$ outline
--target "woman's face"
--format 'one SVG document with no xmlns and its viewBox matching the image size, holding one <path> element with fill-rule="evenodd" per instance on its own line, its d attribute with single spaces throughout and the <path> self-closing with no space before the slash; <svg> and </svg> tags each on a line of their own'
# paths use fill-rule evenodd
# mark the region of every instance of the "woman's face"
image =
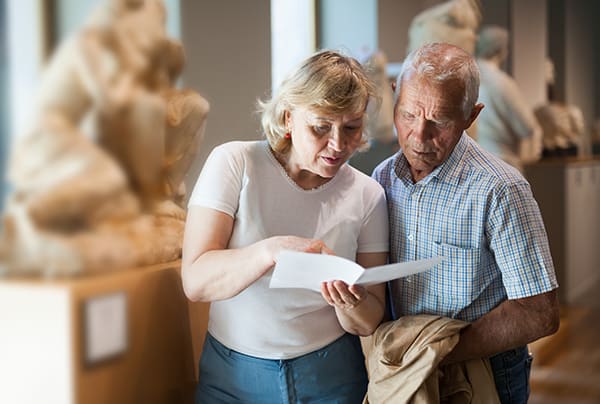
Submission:
<svg viewBox="0 0 600 404">
<path fill-rule="evenodd" d="M 288 174 L 298 185 L 305 189 L 310 189 L 321 185 L 334 177 L 340 168 L 352 155 L 360 145 L 364 124 L 364 111 L 356 113 L 333 115 L 318 112 L 305 108 L 297 108 L 292 111 L 286 113 L 286 125 L 291 137 L 292 146 L 285 163 Z"/>
</svg>

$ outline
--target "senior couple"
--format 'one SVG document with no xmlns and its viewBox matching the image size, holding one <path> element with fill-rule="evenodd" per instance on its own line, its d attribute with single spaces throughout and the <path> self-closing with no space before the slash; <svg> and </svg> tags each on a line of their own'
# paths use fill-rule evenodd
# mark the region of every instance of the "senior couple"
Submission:
<svg viewBox="0 0 600 404">
<path fill-rule="evenodd" d="M 394 119 L 400 151 L 377 166 L 371 179 L 345 163 L 367 142 L 364 132 L 367 104 L 377 98 L 374 87 L 358 61 L 333 51 L 321 51 L 311 56 L 286 78 L 270 100 L 259 102 L 266 141 L 230 142 L 215 148 L 207 159 L 190 198 L 184 241 L 182 278 L 185 292 L 190 300 L 211 302 L 208 331 L 202 353 L 196 403 L 293 403 L 432 402 L 452 397 L 458 378 L 474 402 L 526 403 L 528 397 L 531 360 L 526 344 L 558 330 L 557 283 L 542 219 L 528 184 L 519 172 L 480 148 L 465 132 L 485 106 L 478 102 L 479 70 L 473 57 L 456 46 L 438 43 L 423 46 L 409 54 L 395 83 Z M 383 284 L 364 287 L 335 280 L 322 283 L 320 293 L 304 289 L 269 289 L 269 279 L 281 250 L 336 254 L 353 260 L 366 267 L 443 255 L 444 261 L 428 271 Z M 490 377 L 477 383 L 465 364 L 482 365 Z M 359 337 L 373 335 L 367 354 L 368 375 Z M 434 350 L 433 358 L 418 350 Z"/>
</svg>

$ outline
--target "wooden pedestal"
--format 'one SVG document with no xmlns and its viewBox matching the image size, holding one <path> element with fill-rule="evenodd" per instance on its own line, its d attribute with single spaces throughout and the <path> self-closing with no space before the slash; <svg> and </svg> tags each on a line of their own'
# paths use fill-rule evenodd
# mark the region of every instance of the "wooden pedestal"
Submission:
<svg viewBox="0 0 600 404">
<path fill-rule="evenodd" d="M 589 296 L 598 294 L 594 287 L 600 282 L 600 158 L 588 159 L 566 158 L 547 159 L 525 167 L 525 174 L 531 185 L 534 195 L 538 202 L 545 223 L 553 259 L 559 284 L 559 295 L 561 303 L 572 305 L 587 300 Z"/>
<path fill-rule="evenodd" d="M 148 267 L 116 272 L 102 275 L 63 280 L 11 279 L 0 280 L 0 403 L 23 404 L 81 404 L 192 403 L 194 389 L 197 379 L 197 366 L 208 320 L 208 304 L 188 302 L 183 292 L 180 276 L 180 262 L 175 262 Z M 112 355 L 90 359 L 90 345 L 94 340 L 89 325 L 94 312 L 95 331 L 108 335 L 108 345 L 114 344 L 115 335 L 124 337 L 124 346 Z M 101 303 L 114 296 L 118 297 L 116 306 L 107 306 Z"/>
</svg>

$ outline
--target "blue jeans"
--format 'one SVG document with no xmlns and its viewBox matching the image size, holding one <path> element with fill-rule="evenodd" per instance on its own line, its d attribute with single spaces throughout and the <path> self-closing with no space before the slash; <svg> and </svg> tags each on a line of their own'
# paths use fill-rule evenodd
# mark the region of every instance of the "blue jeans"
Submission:
<svg viewBox="0 0 600 404">
<path fill-rule="evenodd" d="M 359 338 L 350 334 L 346 334 L 325 347 L 311 353 L 288 360 L 273 360 L 257 358 L 239 353 L 224 346 L 207 333 L 199 366 L 200 370 L 195 400 L 195 404 L 238 403 L 328 403 L 361 404 L 366 393 L 368 380 Z"/>
<path fill-rule="evenodd" d="M 498 354 L 490 358 L 490 362 L 494 376 L 496 386 L 500 400 L 502 404 L 523 404 L 527 403 L 530 392 L 529 380 L 532 361 L 532 357 L 528 350 L 527 346 L 524 346 Z"/>
</svg>

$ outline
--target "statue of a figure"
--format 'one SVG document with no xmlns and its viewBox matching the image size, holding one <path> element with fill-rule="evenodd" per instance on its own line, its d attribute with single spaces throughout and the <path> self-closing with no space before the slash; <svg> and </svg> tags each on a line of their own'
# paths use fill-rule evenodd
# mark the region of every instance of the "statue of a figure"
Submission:
<svg viewBox="0 0 600 404">
<path fill-rule="evenodd" d="M 480 79 L 479 100 L 484 106 L 477 119 L 477 141 L 483 148 L 499 157 L 522 172 L 525 163 L 531 163 L 537 161 L 541 157 L 542 145 L 542 132 L 535 117 L 532 109 L 521 92 L 517 83 L 513 78 L 500 68 L 509 53 L 509 33 L 505 28 L 493 25 L 486 25 L 480 30 L 475 52 L 480 72 Z"/>
<path fill-rule="evenodd" d="M 574 156 L 582 152 L 586 145 L 585 138 L 585 124 L 583 114 L 580 109 L 575 105 L 560 102 L 555 99 L 554 88 L 555 81 L 554 72 L 554 66 L 551 60 L 546 60 L 546 81 L 548 93 L 548 102 L 537 107 L 534 112 L 537 119 L 542 129 L 543 137 L 543 157 Z"/>
<path fill-rule="evenodd" d="M 206 100 L 193 91 L 175 89 L 174 84 L 184 65 L 184 54 L 181 44 L 167 36 L 165 28 L 166 10 L 161 0 L 106 0 L 81 30 L 62 43 L 53 55 L 43 75 L 36 110 L 32 112 L 32 128 L 17 139 L 9 162 L 8 175 L 13 191 L 7 202 L 0 245 L 0 271 L 11 273 L 39 273 L 53 275 L 89 273 L 170 261 L 180 257 L 185 211 L 182 206 L 185 196 L 184 177 L 197 151 L 202 138 L 209 106 Z"/>
<path fill-rule="evenodd" d="M 473 55 L 477 36 L 477 31 L 482 18 L 481 11 L 481 6 L 479 0 L 449 0 L 433 7 L 426 9 L 414 17 L 409 28 L 409 43 L 407 53 L 408 53 L 426 43 L 437 42 L 446 42 L 462 48 Z"/>
</svg>

